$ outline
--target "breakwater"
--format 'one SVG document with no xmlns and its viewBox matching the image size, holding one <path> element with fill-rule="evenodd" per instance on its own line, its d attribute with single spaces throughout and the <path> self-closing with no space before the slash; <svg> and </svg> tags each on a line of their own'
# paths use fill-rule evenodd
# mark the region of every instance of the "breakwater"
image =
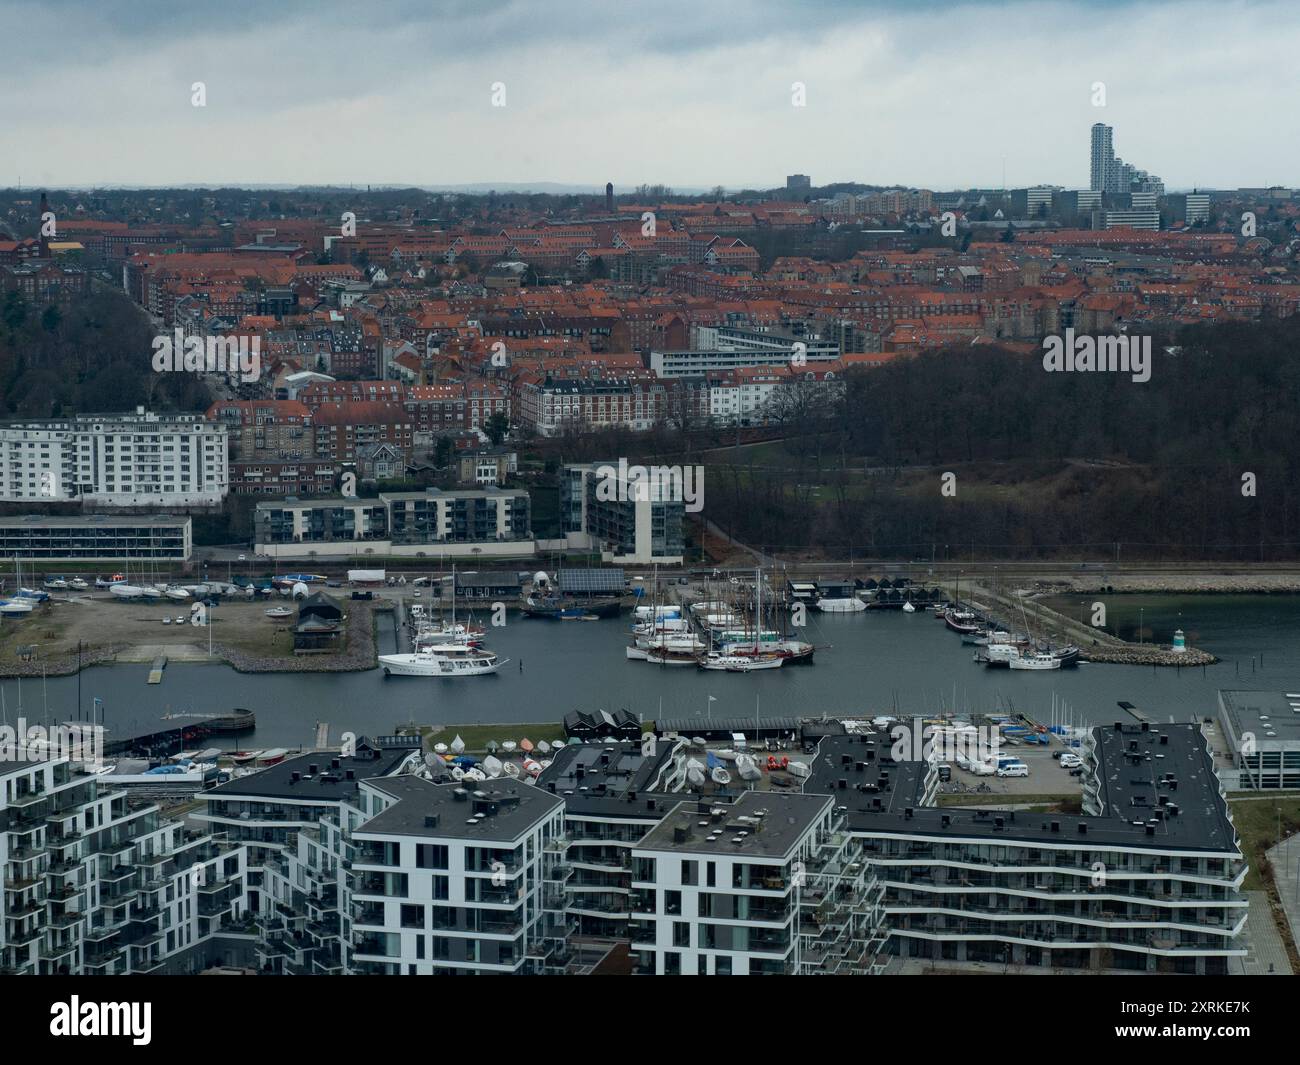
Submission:
<svg viewBox="0 0 1300 1065">
<path fill-rule="evenodd" d="M 1054 642 L 1075 644 L 1086 661 L 1097 663 L 1183 667 L 1210 665 L 1219 660 L 1209 651 L 1188 646 L 1184 651 L 1175 651 L 1170 646 L 1154 644 L 1134 644 L 1102 629 L 1084 624 L 1078 620 L 1056 611 L 1039 600 L 1036 593 L 1026 595 L 1008 594 L 981 584 L 961 588 L 963 601 L 985 616 L 996 618 L 1010 631 L 1028 627 L 1036 637 L 1046 637 Z"/>
</svg>

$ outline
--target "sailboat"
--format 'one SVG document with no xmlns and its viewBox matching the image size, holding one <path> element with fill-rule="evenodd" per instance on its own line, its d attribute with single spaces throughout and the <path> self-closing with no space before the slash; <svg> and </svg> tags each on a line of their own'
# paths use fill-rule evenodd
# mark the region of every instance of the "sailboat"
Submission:
<svg viewBox="0 0 1300 1065">
<path fill-rule="evenodd" d="M 762 568 L 756 570 L 754 626 L 752 645 L 740 648 L 711 651 L 699 662 L 702 669 L 735 672 L 750 672 L 759 670 L 779 668 L 784 664 L 787 656 L 772 652 L 760 645 L 763 632 L 762 595 Z"/>
<path fill-rule="evenodd" d="M 141 586 L 129 584 L 125 576 L 115 574 L 109 584 L 108 589 L 111 595 L 116 598 L 128 601 L 144 598 L 144 590 Z M 129 575 L 129 566 L 126 573 Z"/>
</svg>

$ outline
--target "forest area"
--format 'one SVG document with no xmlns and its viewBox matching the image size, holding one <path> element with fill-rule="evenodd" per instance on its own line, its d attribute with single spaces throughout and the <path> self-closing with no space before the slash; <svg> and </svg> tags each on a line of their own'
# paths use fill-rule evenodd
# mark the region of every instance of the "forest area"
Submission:
<svg viewBox="0 0 1300 1065">
<path fill-rule="evenodd" d="M 62 308 L 52 305 L 40 309 L 31 307 L 15 290 L 0 296 L 0 418 L 47 418 L 87 412 L 132 410 L 141 405 L 154 410 L 202 411 L 211 403 L 206 386 L 197 375 L 187 373 L 157 374 L 151 369 L 153 331 L 147 317 L 124 295 L 98 290 Z"/>
<path fill-rule="evenodd" d="M 1040 359 L 989 347 L 940 350 L 849 374 L 843 404 L 828 408 L 818 422 L 792 427 L 779 462 L 741 460 L 707 467 L 706 516 L 745 543 L 777 549 L 914 558 L 992 558 L 1092 556 L 1224 560 L 1274 560 L 1300 557 L 1300 480 L 1294 458 L 1300 434 L 1300 320 L 1194 326 L 1155 341 L 1151 380 L 1139 384 L 1123 373 L 1045 373 Z"/>
</svg>

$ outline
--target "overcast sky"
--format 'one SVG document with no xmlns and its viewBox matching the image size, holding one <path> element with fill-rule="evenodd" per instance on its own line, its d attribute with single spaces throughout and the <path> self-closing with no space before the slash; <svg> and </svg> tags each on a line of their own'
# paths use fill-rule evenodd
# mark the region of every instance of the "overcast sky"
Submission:
<svg viewBox="0 0 1300 1065">
<path fill-rule="evenodd" d="M 1035 183 L 1087 187 L 1089 126 L 1098 120 L 1114 125 L 1117 154 L 1163 177 L 1169 187 L 1299 184 L 1300 12 L 1290 3 L 1114 2 L 793 2 L 710 0 L 527 2 L 460 0 L 337 2 L 333 0 L 42 0 L 38 3 L 0 1 L 0 38 L 7 42 L 0 82 L 0 185 L 379 183 L 559 182 L 585 184 L 769 187 L 800 171 L 815 180 L 954 187 Z M 191 84 L 206 83 L 207 107 L 191 106 Z M 791 106 L 793 82 L 806 84 L 806 107 Z M 1094 82 L 1105 83 L 1106 106 L 1092 105 Z M 505 85 L 505 107 L 491 106 L 495 82 Z"/>
</svg>

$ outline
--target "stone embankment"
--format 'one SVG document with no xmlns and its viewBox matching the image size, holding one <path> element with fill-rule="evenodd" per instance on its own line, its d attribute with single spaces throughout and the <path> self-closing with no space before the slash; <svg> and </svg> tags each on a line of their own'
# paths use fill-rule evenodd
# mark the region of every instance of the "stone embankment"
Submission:
<svg viewBox="0 0 1300 1065">
<path fill-rule="evenodd" d="M 1089 626 L 1050 608 L 1034 597 L 1011 595 L 977 584 L 961 588 L 962 600 L 986 615 L 996 618 L 1011 631 L 1022 631 L 1027 627 L 1036 639 L 1047 638 L 1058 644 L 1069 643 L 1079 647 L 1082 658 L 1090 662 L 1099 663 L 1182 667 L 1207 665 L 1218 661 L 1217 657 L 1206 651 L 1188 646 L 1185 651 L 1174 651 L 1171 646 L 1154 644 L 1133 644 L 1101 629 Z"/>
<path fill-rule="evenodd" d="M 370 603 L 362 601 L 350 601 L 347 633 L 348 643 L 346 650 L 336 653 L 299 655 L 288 658 L 281 656 L 264 658 L 241 649 L 216 646 L 213 651 L 237 671 L 245 673 L 264 673 L 291 672 L 298 673 L 363 671 L 375 668 L 377 661 L 374 620 L 374 609 Z"/>
</svg>

